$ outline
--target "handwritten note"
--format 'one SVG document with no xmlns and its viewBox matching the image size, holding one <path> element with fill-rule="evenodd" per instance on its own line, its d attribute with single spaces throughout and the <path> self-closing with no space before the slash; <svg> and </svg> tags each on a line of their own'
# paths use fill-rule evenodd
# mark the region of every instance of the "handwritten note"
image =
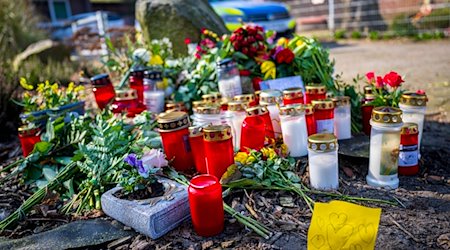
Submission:
<svg viewBox="0 0 450 250">
<path fill-rule="evenodd" d="M 291 77 L 285 77 L 272 80 L 269 80 L 261 82 L 260 85 L 262 90 L 271 89 L 276 89 L 281 91 L 288 88 L 299 87 L 303 89 L 304 91 L 304 85 L 301 77 L 299 76 L 293 76 Z"/>
<path fill-rule="evenodd" d="M 314 210 L 308 234 L 308 249 L 313 250 L 318 249 L 322 250 L 329 249 L 333 250 L 338 249 L 358 250 L 369 249 L 374 249 L 381 213 L 381 209 L 377 208 L 369 208 L 341 201 L 332 201 L 329 203 L 315 203 Z"/>
</svg>

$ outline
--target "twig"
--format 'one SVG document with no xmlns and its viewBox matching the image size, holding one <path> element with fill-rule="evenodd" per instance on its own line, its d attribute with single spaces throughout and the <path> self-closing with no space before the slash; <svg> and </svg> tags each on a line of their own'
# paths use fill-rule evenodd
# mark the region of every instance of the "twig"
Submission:
<svg viewBox="0 0 450 250">
<path fill-rule="evenodd" d="M 253 216 L 254 217 L 257 219 L 259 219 L 259 217 L 253 208 L 247 203 L 245 203 L 245 206 L 247 209 Z"/>
<path fill-rule="evenodd" d="M 407 208 L 406 207 L 399 199 L 392 195 L 392 196 L 403 208 Z"/>
<path fill-rule="evenodd" d="M 391 222 L 392 222 L 401 230 L 417 243 L 423 243 L 418 239 L 413 235 L 413 234 L 408 231 L 396 221 L 390 216 Z"/>
</svg>

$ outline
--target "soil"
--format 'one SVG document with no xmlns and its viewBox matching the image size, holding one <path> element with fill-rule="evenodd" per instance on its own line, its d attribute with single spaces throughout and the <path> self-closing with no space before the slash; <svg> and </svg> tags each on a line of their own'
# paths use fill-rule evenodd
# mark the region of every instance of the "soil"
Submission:
<svg viewBox="0 0 450 250">
<path fill-rule="evenodd" d="M 150 185 L 143 189 L 140 189 L 131 193 L 124 193 L 123 189 L 113 194 L 116 197 L 121 199 L 134 200 L 140 200 L 152 198 L 162 196 L 164 193 L 164 186 L 162 183 L 158 182 L 154 182 L 150 184 Z"/>
</svg>

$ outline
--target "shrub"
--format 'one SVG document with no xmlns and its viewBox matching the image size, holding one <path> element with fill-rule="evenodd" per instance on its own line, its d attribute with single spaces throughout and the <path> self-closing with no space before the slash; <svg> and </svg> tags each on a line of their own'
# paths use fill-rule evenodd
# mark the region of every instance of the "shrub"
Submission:
<svg viewBox="0 0 450 250">
<path fill-rule="evenodd" d="M 392 23 L 389 28 L 389 30 L 393 32 L 395 36 L 415 36 L 417 33 L 417 29 L 412 23 L 410 18 L 404 14 L 398 15 L 400 16 L 395 17 Z"/>
<path fill-rule="evenodd" d="M 420 30 L 421 29 L 426 29 L 430 30 L 437 29 L 445 29 L 450 27 L 450 7 L 446 7 L 448 8 L 444 8 L 433 10 L 430 15 L 427 16 L 422 19 L 419 23 Z"/>
<path fill-rule="evenodd" d="M 354 39 L 361 39 L 362 37 L 362 35 L 360 31 L 353 31 L 351 34 L 351 38 Z"/>
<path fill-rule="evenodd" d="M 372 40 L 379 40 L 380 38 L 380 33 L 377 31 L 373 31 L 369 32 L 369 39 Z"/>
<path fill-rule="evenodd" d="M 346 30 L 342 29 L 338 30 L 337 29 L 334 33 L 334 39 L 338 40 L 340 39 L 344 39 L 346 36 Z"/>
</svg>

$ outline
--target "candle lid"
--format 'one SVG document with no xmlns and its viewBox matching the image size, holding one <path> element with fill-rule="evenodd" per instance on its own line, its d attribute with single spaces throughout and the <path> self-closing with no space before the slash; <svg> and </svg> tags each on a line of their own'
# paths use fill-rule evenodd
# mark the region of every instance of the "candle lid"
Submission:
<svg viewBox="0 0 450 250">
<path fill-rule="evenodd" d="M 302 88 L 294 87 L 290 88 L 288 88 L 282 91 L 283 95 L 283 98 L 288 100 L 300 98 L 303 98 L 303 95 Z"/>
<path fill-rule="evenodd" d="M 371 94 L 366 94 L 365 93 L 364 98 L 366 101 L 371 101 L 375 99 L 375 95 Z"/>
<path fill-rule="evenodd" d="M 230 102 L 234 100 L 231 98 L 226 97 L 222 97 L 220 101 L 220 105 L 228 105 L 229 101 Z"/>
<path fill-rule="evenodd" d="M 255 116 L 263 115 L 267 113 L 268 113 L 268 109 L 264 106 L 254 106 L 256 107 L 251 107 L 246 109 L 246 114 L 248 117 Z"/>
<path fill-rule="evenodd" d="M 157 120 L 160 131 L 167 132 L 178 130 L 183 128 L 187 128 L 189 125 L 189 120 L 188 115 L 186 112 L 178 111 L 174 111 L 172 112 L 168 112 L 160 114 Z"/>
<path fill-rule="evenodd" d="M 259 99 L 260 104 L 271 105 L 277 104 L 281 102 L 281 98 L 282 94 L 281 91 L 273 89 L 274 90 L 270 89 L 269 90 L 265 90 L 261 91 L 260 96 L 259 95 L 260 101 Z"/>
<path fill-rule="evenodd" d="M 227 140 L 232 138 L 231 129 L 231 127 L 227 125 L 210 125 L 208 126 L 203 128 L 204 138 L 205 141 L 222 141 Z"/>
<path fill-rule="evenodd" d="M 310 115 L 314 114 L 314 106 L 310 104 L 306 104 L 308 105 L 303 105 L 303 110 L 304 108 L 305 115 Z"/>
<path fill-rule="evenodd" d="M 404 135 L 414 134 L 418 134 L 418 125 L 415 123 L 404 123 L 404 124 L 401 129 L 401 134 Z"/>
<path fill-rule="evenodd" d="M 244 94 L 242 95 L 237 95 L 233 97 L 233 100 L 235 101 L 248 102 L 252 102 L 256 100 L 254 99 L 256 99 L 254 94 Z"/>
<path fill-rule="evenodd" d="M 210 93 L 212 94 L 208 94 L 202 95 L 202 99 L 203 101 L 208 103 L 215 102 L 221 97 L 216 93 Z"/>
<path fill-rule="evenodd" d="M 326 99 L 331 99 L 335 97 L 335 94 L 333 92 L 329 91 L 327 92 L 326 93 Z"/>
<path fill-rule="evenodd" d="M 170 110 L 177 109 L 181 111 L 185 109 L 185 107 L 184 102 L 177 102 L 169 101 L 171 102 L 167 102 L 166 105 L 165 104 L 167 110 Z"/>
<path fill-rule="evenodd" d="M 196 100 L 198 101 L 193 101 L 192 104 L 192 108 L 196 108 L 198 107 L 206 104 L 205 102 L 201 100 Z"/>
<path fill-rule="evenodd" d="M 262 90 L 257 90 L 257 92 L 256 90 L 254 94 L 256 98 L 259 98 L 261 91 Z"/>
<path fill-rule="evenodd" d="M 39 127 L 30 127 L 26 125 L 24 125 L 18 128 L 18 134 L 21 136 L 31 136 L 40 134 L 41 130 Z"/>
<path fill-rule="evenodd" d="M 308 148 L 314 151 L 324 152 L 336 150 L 338 146 L 337 139 L 333 134 L 324 133 L 320 133 L 318 134 L 314 134 L 308 137 Z"/>
<path fill-rule="evenodd" d="M 91 80 L 91 84 L 96 85 L 107 85 L 111 83 L 110 79 L 108 74 L 99 74 L 89 79 Z"/>
<path fill-rule="evenodd" d="M 137 99 L 137 91 L 134 89 L 119 89 L 115 90 L 115 100 L 118 101 L 135 100 Z"/>
<path fill-rule="evenodd" d="M 138 67 L 134 67 L 130 69 L 130 76 L 136 77 L 140 77 L 142 78 L 144 77 L 144 73 L 147 69 L 146 67 L 140 66 L 136 66 Z"/>
<path fill-rule="evenodd" d="M 350 105 L 350 97 L 348 96 L 337 96 L 333 98 L 332 99 L 333 103 L 334 102 L 335 107 L 338 107 Z"/>
<path fill-rule="evenodd" d="M 386 124 L 398 124 L 402 123 L 402 120 L 401 116 L 402 112 L 401 110 L 397 108 L 384 106 L 385 107 L 377 107 L 372 110 L 372 114 L 371 118 L 373 122 L 381 123 Z"/>
<path fill-rule="evenodd" d="M 326 89 L 325 85 L 317 84 L 313 84 L 305 86 L 305 92 L 308 94 L 324 94 L 326 93 Z"/>
<path fill-rule="evenodd" d="M 190 182 L 189 186 L 194 188 L 197 189 L 207 189 L 218 185 L 219 184 L 219 180 L 215 176 L 207 174 L 201 174 L 203 175 L 198 175 L 192 178 Z"/>
<path fill-rule="evenodd" d="M 192 137 L 203 136 L 203 128 L 200 126 L 192 126 L 188 128 L 189 130 L 189 136 Z"/>
<path fill-rule="evenodd" d="M 158 80 L 162 80 L 162 71 L 153 69 L 148 69 L 144 71 L 144 78 L 147 79 Z"/>
<path fill-rule="evenodd" d="M 280 115 L 284 115 L 297 116 L 304 114 L 304 110 L 303 105 L 299 104 L 293 104 L 295 105 L 291 105 L 283 106 L 279 107 L 280 112 L 279 113 Z"/>
<path fill-rule="evenodd" d="M 409 106 L 426 106 L 426 102 L 428 101 L 427 97 L 425 94 L 421 94 L 410 92 L 408 93 L 404 93 L 400 98 L 400 104 L 406 105 Z"/>
<path fill-rule="evenodd" d="M 195 113 L 200 114 L 205 114 L 209 115 L 216 114 L 220 114 L 220 107 L 216 105 L 211 105 L 207 106 L 200 106 L 194 109 Z"/>
<path fill-rule="evenodd" d="M 245 111 L 245 104 L 241 101 L 232 101 L 228 103 L 228 110 L 231 111 Z"/>
<path fill-rule="evenodd" d="M 364 87 L 364 94 L 367 95 L 373 95 L 373 92 L 372 85 L 367 85 L 365 86 Z"/>
<path fill-rule="evenodd" d="M 319 110 L 333 109 L 335 106 L 333 101 L 328 99 L 323 99 L 325 100 L 312 100 L 311 102 L 314 107 L 314 109 Z"/>
</svg>

